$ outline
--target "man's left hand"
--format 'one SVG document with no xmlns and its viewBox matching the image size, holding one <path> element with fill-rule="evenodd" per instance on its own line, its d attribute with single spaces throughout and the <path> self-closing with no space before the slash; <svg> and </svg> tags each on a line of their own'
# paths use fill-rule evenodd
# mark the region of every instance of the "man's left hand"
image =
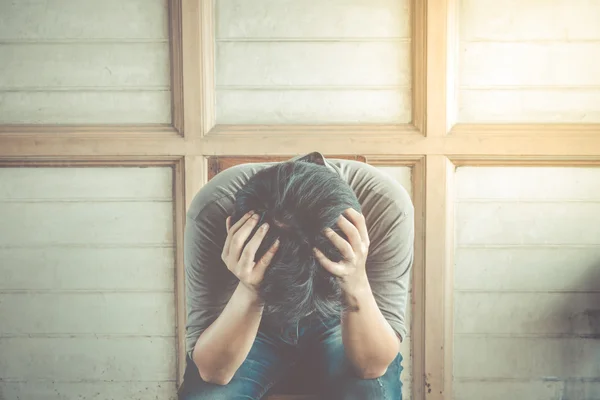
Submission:
<svg viewBox="0 0 600 400">
<path fill-rule="evenodd" d="M 314 252 L 317 259 L 324 268 L 340 279 L 343 290 L 351 290 L 368 283 L 366 272 L 366 261 L 370 244 L 365 220 L 364 216 L 355 210 L 351 208 L 339 217 L 337 224 L 348 239 L 347 241 L 330 228 L 327 228 L 324 233 L 340 252 L 343 258 L 340 262 L 335 262 L 326 257 L 321 251 L 315 248 Z"/>
</svg>

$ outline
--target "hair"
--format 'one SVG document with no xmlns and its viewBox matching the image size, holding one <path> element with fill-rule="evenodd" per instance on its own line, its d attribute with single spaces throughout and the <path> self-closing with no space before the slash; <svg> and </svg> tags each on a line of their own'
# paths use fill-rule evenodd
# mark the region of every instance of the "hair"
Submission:
<svg viewBox="0 0 600 400">
<path fill-rule="evenodd" d="M 313 247 L 319 248 L 331 261 L 338 262 L 344 258 L 323 232 L 326 227 L 331 228 L 346 240 L 346 237 L 336 224 L 338 219 L 348 207 L 361 212 L 359 201 L 350 186 L 334 172 L 324 166 L 304 161 L 289 161 L 271 166 L 256 173 L 236 194 L 235 208 L 231 223 L 233 224 L 249 211 L 254 211 L 260 215 L 262 222 L 269 222 L 270 228 L 256 254 L 255 261 L 259 260 L 279 237 L 280 242 L 278 250 L 266 271 L 258 292 L 264 304 L 264 313 L 278 323 L 294 323 L 310 315 L 323 319 L 339 317 L 342 307 L 341 291 L 337 278 L 327 271 L 314 256 Z"/>
</svg>

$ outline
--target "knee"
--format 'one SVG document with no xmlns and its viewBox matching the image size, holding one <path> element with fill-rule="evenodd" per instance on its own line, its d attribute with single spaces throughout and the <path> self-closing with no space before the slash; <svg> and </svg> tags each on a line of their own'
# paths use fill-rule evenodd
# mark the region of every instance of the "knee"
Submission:
<svg viewBox="0 0 600 400">
<path fill-rule="evenodd" d="M 201 384 L 186 388 L 179 393 L 178 400 L 224 400 L 256 398 L 260 397 L 260 388 L 255 386 L 250 382 L 245 382 L 241 380 L 234 380 L 226 385 L 219 385 L 202 382 Z"/>
<path fill-rule="evenodd" d="M 388 368 L 386 372 L 383 376 L 373 379 L 362 379 L 356 375 L 352 374 L 344 379 L 340 386 L 341 392 L 339 398 L 344 400 L 365 399 L 397 400 L 402 398 L 402 384 L 400 377 L 402 369 L 401 362 L 401 356 L 399 355 Z"/>
<path fill-rule="evenodd" d="M 394 400 L 401 399 L 401 392 L 402 386 L 399 375 L 393 378 L 384 376 L 374 379 L 354 379 L 347 382 L 340 387 L 341 391 L 339 398 L 341 400 L 356 400 L 360 399 L 387 400 Z"/>
</svg>

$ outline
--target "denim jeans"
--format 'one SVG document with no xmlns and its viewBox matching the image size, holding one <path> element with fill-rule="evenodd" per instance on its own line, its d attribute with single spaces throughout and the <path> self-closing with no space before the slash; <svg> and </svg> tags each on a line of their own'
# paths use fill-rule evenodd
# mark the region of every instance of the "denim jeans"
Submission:
<svg viewBox="0 0 600 400">
<path fill-rule="evenodd" d="M 207 383 L 202 380 L 196 367 L 192 360 L 188 358 L 183 384 L 179 392 L 179 400 L 234 400 L 238 399 L 253 400 L 261 399 L 272 387 L 287 376 L 301 357 L 305 356 L 315 377 L 314 385 L 320 399 L 335 400 L 402 400 L 400 374 L 403 368 L 401 364 L 402 358 L 399 353 L 382 377 L 374 379 L 362 379 L 357 376 L 346 358 L 342 341 L 340 320 L 325 321 L 304 321 L 284 329 L 271 327 L 266 323 L 261 323 L 256 339 L 247 357 L 228 384 L 223 386 Z"/>
</svg>

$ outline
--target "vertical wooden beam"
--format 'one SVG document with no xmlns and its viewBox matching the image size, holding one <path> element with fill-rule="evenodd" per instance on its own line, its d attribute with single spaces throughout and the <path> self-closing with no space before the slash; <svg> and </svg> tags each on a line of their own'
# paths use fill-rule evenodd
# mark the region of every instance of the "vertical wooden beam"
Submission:
<svg viewBox="0 0 600 400">
<path fill-rule="evenodd" d="M 422 0 L 427 2 L 426 13 L 427 17 L 426 24 L 426 111 L 425 132 L 426 136 L 442 136 L 446 134 L 448 130 L 446 113 L 447 91 L 447 21 L 448 3 L 453 0 Z"/>
<path fill-rule="evenodd" d="M 200 41 L 201 51 L 201 89 L 202 93 L 201 104 L 201 113 L 202 135 L 208 134 L 214 127 L 216 123 L 216 109 L 215 78 L 215 42 L 216 36 L 214 18 L 215 20 L 214 0 L 201 0 L 200 19 L 201 28 L 200 31 L 201 37 Z"/>
<path fill-rule="evenodd" d="M 201 33 L 200 20 L 201 22 L 200 0 L 179 0 L 181 4 L 182 57 L 182 67 L 183 75 L 182 79 L 183 95 L 183 125 L 184 137 L 189 140 L 198 137 L 202 134 L 201 116 L 202 112 L 202 78 Z"/>
<path fill-rule="evenodd" d="M 194 197 L 203 185 L 208 181 L 207 166 L 207 159 L 203 156 L 185 156 L 185 209 L 188 209 Z"/>
<path fill-rule="evenodd" d="M 431 155 L 426 157 L 425 206 L 425 307 L 424 311 L 425 341 L 425 399 L 430 400 L 452 399 L 452 392 L 453 296 L 453 260 L 454 212 L 453 208 L 454 190 L 453 184 L 454 166 L 444 155 Z"/>
<path fill-rule="evenodd" d="M 425 283 L 425 164 L 425 160 L 423 157 L 413 165 L 411 177 L 412 183 L 412 194 L 415 211 L 415 242 L 412 284 L 412 311 L 411 315 L 412 365 L 413 374 L 412 391 L 412 400 L 425 400 L 425 394 Z"/>
<path fill-rule="evenodd" d="M 172 125 L 179 134 L 183 136 L 184 130 L 184 118 L 183 64 L 182 24 L 181 17 L 181 0 L 170 0 L 168 4 L 170 40 L 170 59 L 171 81 L 172 104 L 171 105 Z"/>
<path fill-rule="evenodd" d="M 460 53 L 459 46 L 459 0 L 446 0 L 446 7 L 447 13 L 446 18 L 447 22 L 446 37 L 446 71 L 445 79 L 446 83 L 445 104 L 446 104 L 445 133 L 449 133 L 452 128 L 457 122 L 458 104 L 458 61 Z"/>
<path fill-rule="evenodd" d="M 426 91 L 427 87 L 425 67 L 426 68 L 427 45 L 426 41 L 427 23 L 427 7 L 426 0 L 415 0 L 411 1 L 412 31 L 411 39 L 412 47 L 412 125 L 423 134 L 425 132 L 426 104 Z"/>
<path fill-rule="evenodd" d="M 176 315 L 176 353 L 177 357 L 176 370 L 176 374 L 177 386 L 182 383 L 185 370 L 186 358 L 186 344 L 185 340 L 186 326 L 185 283 L 183 241 L 184 237 L 185 215 L 185 170 L 184 159 L 182 158 L 175 163 L 173 170 L 174 226 L 175 254 L 175 293 Z"/>
<path fill-rule="evenodd" d="M 175 258 L 176 321 L 177 347 L 177 384 L 181 384 L 184 375 L 186 355 L 185 351 L 186 347 L 185 337 L 186 333 L 186 313 L 185 290 L 184 249 L 184 233 L 186 217 L 186 213 L 195 195 L 206 182 L 206 159 L 202 156 L 185 156 L 176 162 L 174 169 L 174 183 L 173 187 L 174 197 L 174 218 L 176 251 Z"/>
</svg>

